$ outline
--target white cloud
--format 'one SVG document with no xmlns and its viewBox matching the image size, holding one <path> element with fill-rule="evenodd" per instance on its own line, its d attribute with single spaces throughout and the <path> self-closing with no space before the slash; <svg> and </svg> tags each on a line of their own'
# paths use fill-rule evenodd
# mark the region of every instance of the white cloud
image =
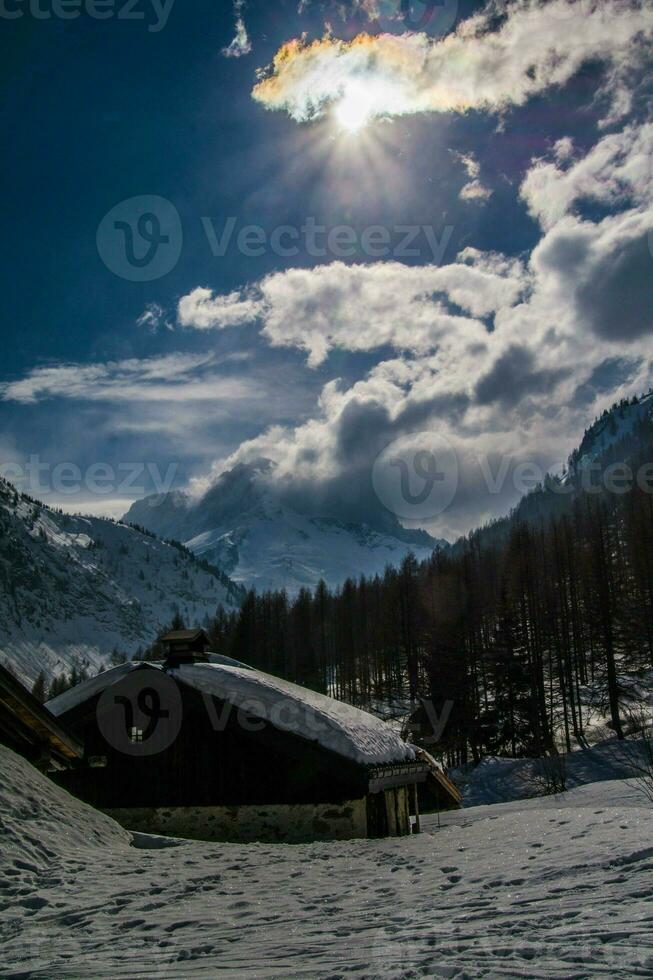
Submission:
<svg viewBox="0 0 653 980">
<path fill-rule="evenodd" d="M 522 183 L 521 196 L 546 232 L 532 253 L 531 268 L 536 286 L 530 304 L 530 315 L 542 321 L 555 319 L 575 340 L 579 357 L 585 357 L 590 344 L 599 344 L 599 353 L 604 350 L 603 343 L 629 348 L 635 341 L 646 352 L 653 329 L 653 187 L 652 179 L 653 123 L 627 125 L 622 131 L 603 137 L 584 157 L 575 159 L 570 143 L 553 147 L 554 162 L 536 161 Z M 583 214 L 583 205 L 590 204 L 608 213 L 600 219 Z"/>
<path fill-rule="evenodd" d="M 453 155 L 463 166 L 470 180 L 461 188 L 459 196 L 462 200 L 479 203 L 487 201 L 491 197 L 492 193 L 491 189 L 485 187 L 480 179 L 481 170 L 480 165 L 473 153 L 464 154 L 460 153 L 453 153 Z"/>
<path fill-rule="evenodd" d="M 526 201 L 529 211 L 545 229 L 552 227 L 573 209 L 574 204 L 585 201 L 596 202 L 613 207 L 630 203 L 637 205 L 653 201 L 653 123 L 647 123 L 640 126 L 630 125 L 601 139 L 586 156 L 574 162 L 571 139 L 561 140 L 554 147 L 555 162 L 537 161 L 525 177 L 521 189 L 521 196 Z"/>
<path fill-rule="evenodd" d="M 491 196 L 493 192 L 478 180 L 473 180 L 466 183 L 462 188 L 459 194 L 460 200 L 475 202 L 486 202 Z"/>
<path fill-rule="evenodd" d="M 252 45 L 249 38 L 243 15 L 245 4 L 244 0 L 234 0 L 235 30 L 235 35 L 229 45 L 223 49 L 222 53 L 225 57 L 234 58 L 238 58 L 250 54 L 252 50 Z"/>
<path fill-rule="evenodd" d="M 235 292 L 224 295 L 214 295 L 209 288 L 198 287 L 179 301 L 177 314 L 180 325 L 200 330 L 218 329 L 242 326 L 257 319 L 263 308 L 260 301 L 248 295 L 247 291 Z"/>
<path fill-rule="evenodd" d="M 629 106 L 624 73 L 636 62 L 645 39 L 649 40 L 653 27 L 650 8 L 625 0 L 575 0 L 552 0 L 548 4 L 531 0 L 517 0 L 502 7 L 499 21 L 495 5 L 460 24 L 455 32 L 440 40 L 420 33 L 361 35 L 348 42 L 329 37 L 309 44 L 301 40 L 290 41 L 278 52 L 270 72 L 254 87 L 253 97 L 269 109 L 284 110 L 299 123 L 319 118 L 332 106 L 340 114 L 363 115 L 363 120 L 425 112 L 462 112 L 473 109 L 496 112 L 510 106 L 524 104 L 530 97 L 568 82 L 586 62 L 599 60 L 608 65 L 613 114 Z"/>
<path fill-rule="evenodd" d="M 146 308 L 136 321 L 137 326 L 143 327 L 152 332 L 156 332 L 162 325 L 167 329 L 173 329 L 173 325 L 166 319 L 166 311 L 159 303 L 149 303 Z"/>
<path fill-rule="evenodd" d="M 560 139 L 555 143 L 553 149 L 556 160 L 560 163 L 564 163 L 572 158 L 574 151 L 574 146 L 573 139 L 567 136 Z"/>
<path fill-rule="evenodd" d="M 322 362 L 330 350 L 336 347 L 360 351 L 371 350 L 387 344 L 401 350 L 420 352 L 431 350 L 451 333 L 464 334 L 469 340 L 481 338 L 484 326 L 472 318 L 451 313 L 443 299 L 434 294 L 440 289 L 443 271 L 436 267 L 408 267 L 396 262 L 349 266 L 337 262 L 311 269 L 293 269 L 267 278 L 260 286 L 267 305 L 263 333 L 273 346 L 295 346 L 308 351 L 310 365 L 315 366 Z"/>
<path fill-rule="evenodd" d="M 253 395 L 253 390 L 244 379 L 218 376 L 214 370 L 215 360 L 212 356 L 172 354 L 166 356 L 141 360 L 136 359 L 84 365 L 76 364 L 62 364 L 34 369 L 22 379 L 0 384 L 0 401 L 33 404 L 47 399 L 56 398 L 95 401 L 153 402 L 216 401 L 244 398 Z"/>
<path fill-rule="evenodd" d="M 332 349 L 339 348 L 354 351 L 368 351 L 387 345 L 403 351 L 426 353 L 447 342 L 460 345 L 482 341 L 487 329 L 480 319 L 517 300 L 525 287 L 524 270 L 518 261 L 499 260 L 499 268 L 492 269 L 492 256 L 484 256 L 470 249 L 464 252 L 459 263 L 447 266 L 409 266 L 396 262 L 381 262 L 364 265 L 347 265 L 341 262 L 272 274 L 242 294 L 215 295 L 206 289 L 197 289 L 179 301 L 180 321 L 183 326 L 204 329 L 261 320 L 263 336 L 275 347 L 294 347 L 307 351 L 311 367 L 321 364 Z M 463 311 L 451 311 L 449 300 Z"/>
<path fill-rule="evenodd" d="M 539 286 L 530 305 L 541 318 L 549 309 L 549 321 L 555 316 L 575 338 L 581 356 L 595 357 L 595 351 L 588 351 L 589 345 L 604 341 L 620 349 L 637 341 L 640 348 L 650 348 L 649 338 L 653 331 L 653 261 L 649 242 L 653 231 L 653 207 L 610 216 L 597 223 L 568 216 L 553 226 L 534 250 L 532 264 Z"/>
</svg>

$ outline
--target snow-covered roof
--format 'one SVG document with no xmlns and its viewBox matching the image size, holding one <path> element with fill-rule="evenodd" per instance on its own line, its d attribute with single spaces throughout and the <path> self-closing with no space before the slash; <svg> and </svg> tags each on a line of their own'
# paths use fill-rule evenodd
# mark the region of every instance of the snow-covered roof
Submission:
<svg viewBox="0 0 653 980">
<path fill-rule="evenodd" d="M 255 669 L 246 664 L 233 658 L 224 655 L 209 653 L 206 654 L 209 663 L 211 663 L 239 667 L 243 669 L 250 670 Z"/>
<path fill-rule="evenodd" d="M 261 671 L 224 664 L 197 663 L 176 668 L 169 672 L 189 686 L 241 708 L 249 715 L 266 720 L 277 728 L 317 743 L 323 747 L 360 764 L 373 765 L 396 762 L 413 761 L 415 757 L 414 749 L 406 743 L 385 723 L 373 715 L 347 704 Z"/>
<path fill-rule="evenodd" d="M 59 695 L 46 703 L 47 709 L 56 717 L 60 716 L 102 692 L 107 688 L 121 679 L 129 673 L 143 666 L 142 662 L 128 662 L 102 672 Z M 148 666 L 162 670 L 162 664 L 148 663 Z"/>
<path fill-rule="evenodd" d="M 278 729 L 295 734 L 362 765 L 372 765 L 415 761 L 415 750 L 379 718 L 352 706 L 282 679 L 223 658 L 213 656 L 212 662 L 190 664 L 168 669 L 169 674 L 191 688 L 217 698 L 245 711 L 250 716 L 267 721 Z M 132 662 L 114 668 L 86 681 L 48 702 L 47 707 L 56 716 L 60 716 L 100 693 L 108 687 L 144 664 Z M 158 662 L 146 665 L 161 670 L 164 666 Z"/>
</svg>

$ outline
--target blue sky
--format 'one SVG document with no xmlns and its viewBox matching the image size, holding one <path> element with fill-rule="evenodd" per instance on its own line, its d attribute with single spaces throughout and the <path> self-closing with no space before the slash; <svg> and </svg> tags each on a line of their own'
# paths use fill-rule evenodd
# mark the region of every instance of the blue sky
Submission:
<svg viewBox="0 0 653 980">
<path fill-rule="evenodd" d="M 140 0 L 141 20 L 36 19 L 28 12 L 2 26 L 12 48 L 5 67 L 12 89 L 1 110 L 5 137 L 5 257 L 0 295 L 5 341 L 0 376 L 0 451 L 6 465 L 22 466 L 35 453 L 47 466 L 140 463 L 175 467 L 175 487 L 201 487 L 235 461 L 272 457 L 276 478 L 341 501 L 342 481 L 358 480 L 364 498 L 375 458 L 394 440 L 434 430 L 455 445 L 464 478 L 459 503 L 429 526 L 451 536 L 505 509 L 519 494 L 513 484 L 489 499 L 479 480 L 479 457 L 554 465 L 565 459 L 598 409 L 650 384 L 650 146 L 647 112 L 651 11 L 628 4 L 603 3 L 589 13 L 559 0 L 536 10 L 517 3 L 482 21 L 481 42 L 464 36 L 469 16 L 484 18 L 482 5 L 444 6 L 441 21 L 411 35 L 391 0 L 361 3 L 173 3 L 164 25 L 151 5 Z M 150 281 L 129 280 L 107 266 L 97 231 L 106 215 L 126 200 L 162 198 L 178 214 L 182 237 L 172 269 Z M 135 491 L 115 486 L 105 494 L 51 492 L 47 499 L 71 507 L 120 514 Z M 329 230 L 346 225 L 347 253 L 308 254 L 304 229 L 310 219 Z M 248 224 L 262 229 L 262 255 L 245 254 L 236 236 Z M 365 231 L 381 225 L 391 250 L 380 258 L 363 246 Z M 207 226 L 219 235 L 230 218 L 236 231 L 224 255 L 212 255 Z M 280 69 L 261 74 L 284 42 L 305 36 Z M 288 225 L 283 242 L 299 246 L 286 256 L 269 244 L 271 234 Z M 275 84 L 255 99 L 252 89 L 263 76 Z M 413 225 L 412 255 L 396 249 Z M 582 26 L 581 54 L 568 46 Z M 557 70 L 543 54 L 554 50 Z"/>
</svg>

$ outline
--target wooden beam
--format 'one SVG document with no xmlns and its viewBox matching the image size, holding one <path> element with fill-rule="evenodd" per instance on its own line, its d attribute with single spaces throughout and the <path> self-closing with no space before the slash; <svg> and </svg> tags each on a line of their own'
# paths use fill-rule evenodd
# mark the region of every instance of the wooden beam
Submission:
<svg viewBox="0 0 653 980">
<path fill-rule="evenodd" d="M 413 789 L 413 796 L 415 812 L 415 826 L 414 833 L 421 833 L 421 828 L 417 784 L 414 784 Z"/>
<path fill-rule="evenodd" d="M 370 779 L 368 791 L 371 793 L 379 792 L 384 790 L 426 782 L 428 776 L 427 772 L 414 773 L 416 774 L 391 776 L 382 778 Z"/>
</svg>

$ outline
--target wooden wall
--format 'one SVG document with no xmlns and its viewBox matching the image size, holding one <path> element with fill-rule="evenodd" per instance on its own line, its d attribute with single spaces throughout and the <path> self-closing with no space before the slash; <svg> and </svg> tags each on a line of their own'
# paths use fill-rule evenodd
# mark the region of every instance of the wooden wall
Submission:
<svg viewBox="0 0 653 980">
<path fill-rule="evenodd" d="M 68 714 L 63 719 L 71 730 L 85 742 L 85 757 L 105 757 L 108 764 L 103 768 L 83 767 L 57 777 L 57 781 L 74 793 L 99 808 L 276 804 L 338 803 L 365 797 L 368 787 L 368 770 L 297 736 L 282 732 L 267 724 L 259 731 L 248 731 L 241 725 L 236 711 L 231 711 L 223 731 L 216 731 L 202 696 L 181 684 L 183 703 L 183 719 L 180 733 L 169 749 L 161 753 L 140 758 L 126 755 L 106 743 L 97 725 L 94 702 Z M 216 703 L 217 716 L 221 716 L 222 704 Z"/>
</svg>

